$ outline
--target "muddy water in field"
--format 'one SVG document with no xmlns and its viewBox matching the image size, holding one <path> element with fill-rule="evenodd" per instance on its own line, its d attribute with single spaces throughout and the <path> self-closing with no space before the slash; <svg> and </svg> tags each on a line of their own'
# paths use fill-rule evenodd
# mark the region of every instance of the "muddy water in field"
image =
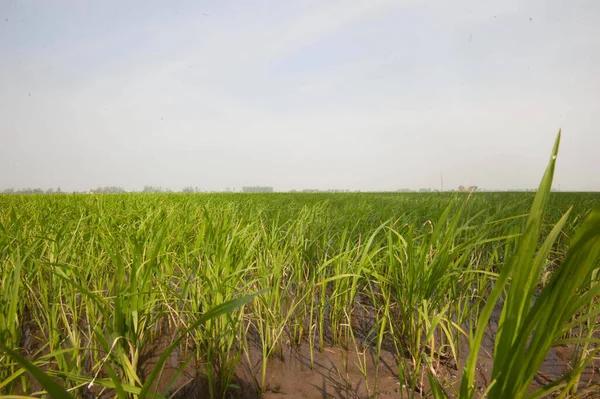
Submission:
<svg viewBox="0 0 600 399">
<path fill-rule="evenodd" d="M 239 388 L 231 389 L 225 397 L 234 398 L 277 398 L 281 397 L 300 398 L 363 398 L 372 397 L 375 387 L 380 398 L 398 397 L 400 387 L 397 376 L 397 361 L 391 353 L 385 352 L 380 355 L 377 387 L 373 385 L 375 381 L 375 354 L 369 353 L 362 356 L 352 351 L 345 351 L 335 348 L 325 348 L 321 353 L 317 351 L 313 352 L 312 367 L 308 344 L 298 349 L 285 349 L 282 357 L 278 356 L 269 359 L 266 375 L 265 392 L 261 394 L 259 390 L 261 375 L 261 353 L 258 347 L 250 349 L 249 360 L 244 356 L 238 365 L 234 382 Z M 176 394 L 176 398 L 208 398 L 208 388 L 203 378 L 197 378 Z M 366 378 L 361 368 L 366 372 Z"/>
<path fill-rule="evenodd" d="M 360 353 L 327 346 L 321 353 L 314 347 L 312 363 L 308 343 L 296 348 L 284 347 L 281 356 L 272 356 L 268 361 L 264 393 L 259 392 L 262 363 L 261 349 L 256 340 L 249 341 L 249 353 L 242 355 L 231 383 L 238 386 L 229 390 L 224 397 L 244 399 L 265 398 L 389 398 L 408 397 L 408 388 L 401 385 L 398 378 L 398 358 L 393 351 L 383 350 L 378 360 L 373 349 Z M 155 387 L 157 392 L 170 391 L 174 398 L 209 398 L 207 379 L 198 371 L 204 369 L 203 365 L 191 361 L 177 377 L 176 372 L 191 353 L 182 353 L 177 349 L 169 357 Z M 560 346 L 551 349 L 533 383 L 534 387 L 549 383 L 571 370 L 569 365 L 573 350 L 573 346 Z M 434 365 L 437 374 L 450 397 L 454 397 L 458 389 L 462 367 L 468 355 L 468 342 L 463 342 L 461 346 L 459 366 L 447 359 Z M 476 382 L 481 392 L 489 384 L 493 362 L 491 355 L 497 326 L 492 321 L 487 331 L 480 354 L 476 376 Z M 163 334 L 154 345 L 142 353 L 139 366 L 141 376 L 147 376 L 155 366 L 158 359 L 173 338 L 175 334 Z M 589 390 L 587 398 L 600 398 L 600 391 L 594 389 L 600 382 L 598 365 L 593 363 L 584 370 L 579 385 L 583 391 Z M 41 333 L 26 326 L 30 331 L 23 331 L 22 350 L 30 356 L 42 348 Z M 114 392 L 102 392 L 96 386 L 81 392 L 84 398 L 114 398 Z M 413 391 L 416 398 L 428 397 L 429 385 L 424 374 Z M 39 390 L 39 385 L 32 381 L 32 389 Z M 360 326 L 354 325 L 358 332 Z M 393 348 L 389 344 L 385 348 Z M 169 386 L 175 376 L 175 381 Z"/>
<path fill-rule="evenodd" d="M 391 398 L 408 397 L 408 388 L 401 386 L 398 377 L 398 359 L 394 353 L 384 350 L 378 360 L 373 350 L 362 353 L 329 347 L 320 352 L 315 348 L 311 365 L 309 346 L 305 344 L 298 348 L 284 348 L 282 356 L 269 358 L 266 376 L 265 391 L 261 394 L 259 390 L 261 375 L 261 351 L 257 345 L 251 346 L 249 355 L 242 358 L 237 368 L 233 381 L 238 387 L 228 391 L 225 397 L 243 399 L 288 397 L 293 398 Z M 574 348 L 567 346 L 551 349 L 532 386 L 538 387 L 556 379 L 570 370 L 569 363 Z M 462 368 L 468 354 L 468 344 L 463 342 L 459 368 L 450 359 L 434 365 L 439 378 L 450 397 L 454 397 L 459 387 Z M 196 374 L 197 365 L 190 365 L 179 380 L 172 392 L 185 385 L 175 394 L 175 398 L 209 398 L 206 380 Z M 490 327 L 485 342 L 485 348 L 481 350 L 476 376 L 476 383 L 481 393 L 489 383 L 493 364 L 492 359 L 494 328 Z M 593 398 L 600 397 L 600 392 L 589 388 L 600 383 L 597 367 L 593 364 L 584 371 L 579 385 L 583 390 L 590 389 L 589 393 L 582 397 Z M 416 398 L 429 397 L 429 384 L 424 374 L 413 391 Z M 168 364 L 159 387 L 163 389 L 166 381 L 170 379 L 180 360 L 175 358 L 182 355 L 175 355 Z M 148 358 L 148 366 L 152 367 L 152 359 Z M 380 366 L 376 372 L 376 363 Z"/>
<path fill-rule="evenodd" d="M 238 388 L 231 389 L 225 397 L 243 399 L 288 397 L 293 398 L 389 398 L 409 397 L 407 388 L 402 389 L 398 379 L 397 358 L 391 353 L 384 350 L 379 360 L 379 369 L 377 379 L 375 369 L 375 354 L 369 352 L 364 357 L 352 351 L 345 351 L 335 348 L 325 348 L 322 353 L 314 353 L 312 369 L 308 349 L 305 345 L 302 349 L 287 351 L 281 360 L 278 356 L 269 360 L 266 376 L 266 389 L 262 395 L 258 390 L 261 368 L 260 352 L 256 349 L 251 351 L 251 364 L 245 359 L 240 362 L 234 380 Z M 547 383 L 557 378 L 569 369 L 567 360 L 558 351 L 552 350 L 534 382 L 534 386 Z M 208 389 L 205 379 L 195 376 L 195 370 L 189 369 L 183 376 L 187 385 L 176 393 L 175 398 L 209 398 Z M 454 364 L 437 364 L 436 371 L 442 379 L 447 392 L 452 398 L 459 385 L 460 373 Z M 493 363 L 491 357 L 483 355 L 480 360 L 475 379 L 482 392 L 489 382 Z M 581 388 L 586 388 L 589 383 L 600 383 L 597 373 L 591 366 L 582 375 Z M 429 397 L 418 393 L 428 393 L 429 385 L 424 375 L 415 391 L 415 398 Z M 366 377 L 359 365 L 366 364 Z M 600 397 L 596 391 L 586 397 Z M 564 348 L 564 352 L 570 356 L 570 348 Z M 170 377 L 168 369 L 165 373 L 166 380 Z"/>
</svg>

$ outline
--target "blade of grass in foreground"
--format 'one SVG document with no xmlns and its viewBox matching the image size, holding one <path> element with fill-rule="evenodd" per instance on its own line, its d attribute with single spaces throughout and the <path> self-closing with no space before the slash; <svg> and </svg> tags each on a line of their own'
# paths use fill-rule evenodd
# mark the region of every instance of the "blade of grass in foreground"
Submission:
<svg viewBox="0 0 600 399">
<path fill-rule="evenodd" d="M 565 259 L 558 270 L 553 274 L 550 280 L 526 315 L 525 320 L 510 351 L 511 351 L 510 361 L 497 371 L 498 383 L 493 391 L 498 398 L 510 395 L 517 397 L 526 397 L 530 384 L 550 349 L 561 334 L 564 325 L 576 314 L 582 312 L 589 302 L 572 301 L 580 296 L 597 296 L 600 291 L 598 285 L 587 288 L 591 273 L 598 265 L 600 257 L 600 212 L 596 211 L 589 215 L 578 230 Z M 582 341 L 594 341 L 591 337 Z"/>
<path fill-rule="evenodd" d="M 559 336 L 564 325 L 589 302 L 572 300 L 582 295 L 587 298 L 597 295 L 600 291 L 597 285 L 585 290 L 586 284 L 600 257 L 600 212 L 592 212 L 577 231 L 566 257 L 537 298 L 535 292 L 545 260 L 566 222 L 570 211 L 565 214 L 554 227 L 541 246 L 538 245 L 542 230 L 543 217 L 548 203 L 560 137 L 559 131 L 548 167 L 540 185 L 530 212 L 525 230 L 518 242 L 516 252 L 503 268 L 493 290 L 482 312 L 476 332 L 471 342 L 471 352 L 465 366 L 460 393 L 461 398 L 473 398 L 475 392 L 474 375 L 477 358 L 484 332 L 492 312 L 509 280 L 513 278 L 501 313 L 494 351 L 494 364 L 488 398 L 525 398 L 533 379 L 551 347 Z M 554 388 L 550 385 L 539 389 L 530 395 L 539 396 Z"/>
<path fill-rule="evenodd" d="M 527 222 L 525 231 L 518 240 L 516 252 L 503 267 L 492 291 L 481 313 L 475 335 L 471 338 L 470 353 L 463 374 L 460 391 L 460 398 L 472 399 L 475 392 L 474 380 L 477 358 L 485 330 L 494 309 L 509 279 L 513 277 L 513 283 L 508 295 L 501 315 L 500 322 L 503 326 L 502 333 L 498 332 L 495 351 L 496 356 L 494 366 L 496 371 L 496 362 L 503 364 L 510 353 L 506 352 L 512 344 L 517 329 L 521 322 L 521 316 L 525 300 L 519 302 L 517 290 L 526 288 L 530 283 L 530 275 L 528 266 L 533 260 L 542 225 L 544 211 L 549 198 L 560 140 L 561 132 L 559 131 L 555 142 L 550 160 L 535 197 Z M 524 298 L 529 297 L 529 292 L 519 294 Z"/>
<path fill-rule="evenodd" d="M 72 399 L 72 396 L 61 386 L 36 366 L 16 352 L 1 344 L 0 345 L 0 351 L 5 353 L 29 372 L 42 386 L 53 399 Z"/>
</svg>

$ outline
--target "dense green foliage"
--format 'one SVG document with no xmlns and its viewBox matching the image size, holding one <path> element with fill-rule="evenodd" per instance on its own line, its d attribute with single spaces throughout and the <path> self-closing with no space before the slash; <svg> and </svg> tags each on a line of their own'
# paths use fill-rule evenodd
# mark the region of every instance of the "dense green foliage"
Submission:
<svg viewBox="0 0 600 399">
<path fill-rule="evenodd" d="M 176 345 L 187 355 L 180 368 L 197 359 L 214 397 L 221 397 L 231 383 L 237 362 L 243 361 L 249 338 L 259 341 L 264 359 L 281 354 L 285 345 L 310 345 L 311 353 L 330 345 L 379 352 L 386 343 L 396 348 L 404 396 L 415 396 L 423 372 L 431 372 L 442 353 L 458 359 L 461 339 L 475 332 L 481 310 L 506 262 L 521 246 L 522 233 L 529 231 L 528 217 L 536 193 L 340 193 L 332 194 L 141 194 L 0 196 L 0 333 L 6 349 L 0 357 L 0 393 L 29 392 L 40 387 L 26 374 L 27 366 L 8 355 L 14 350 L 77 397 L 106 390 L 119 397 L 161 395 L 150 382 L 160 370 L 147 371 L 141 357 L 166 335 L 179 337 Z M 600 193 L 551 193 L 537 216 L 536 235 L 528 235 L 531 257 L 539 245 L 545 248 L 534 281 L 523 275 L 529 300 L 549 282 L 550 273 L 563 263 L 576 230 L 600 200 Z M 574 342 L 593 335 L 597 323 L 585 314 L 593 314 L 595 295 L 585 297 L 585 313 L 567 313 L 556 328 L 563 340 Z M 216 305 L 265 290 L 252 303 L 200 324 L 198 319 Z M 583 273 L 569 292 L 577 296 L 584 285 L 595 284 L 595 274 Z M 595 353 L 595 344 L 580 345 L 577 366 L 589 361 Z M 372 315 L 367 334 L 354 328 L 356 317 L 365 313 Z M 534 330 L 521 319 L 514 321 L 517 335 L 524 327 L 524 343 Z M 460 387 L 441 384 L 449 396 L 457 395 Z M 267 361 L 256 384 L 264 384 Z M 577 379 L 574 371 L 558 389 Z M 524 379 L 519 392 L 527 392 L 529 379 Z M 518 338 L 501 335 L 508 346 Z M 504 296 L 501 286 L 494 295 Z M 377 381 L 370 381 L 374 393 Z M 567 388 L 574 393 L 573 382 Z"/>
</svg>

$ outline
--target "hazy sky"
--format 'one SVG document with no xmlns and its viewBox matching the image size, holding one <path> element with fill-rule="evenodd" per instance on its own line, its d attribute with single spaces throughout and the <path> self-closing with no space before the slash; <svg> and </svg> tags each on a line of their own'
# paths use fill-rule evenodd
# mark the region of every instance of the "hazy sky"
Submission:
<svg viewBox="0 0 600 399">
<path fill-rule="evenodd" d="M 210 190 L 247 185 L 269 185 L 278 190 L 313 188 L 385 190 L 439 186 L 442 171 L 446 188 L 472 184 L 497 189 L 535 187 L 539 182 L 559 127 L 564 131 L 555 184 L 563 190 L 600 190 L 600 0 L 405 1 L 351 0 L 329 1 L 170 1 L 0 0 L 0 188 L 37 187 L 82 190 L 111 184 L 137 190 L 147 184 L 178 189 L 190 185 Z"/>
</svg>

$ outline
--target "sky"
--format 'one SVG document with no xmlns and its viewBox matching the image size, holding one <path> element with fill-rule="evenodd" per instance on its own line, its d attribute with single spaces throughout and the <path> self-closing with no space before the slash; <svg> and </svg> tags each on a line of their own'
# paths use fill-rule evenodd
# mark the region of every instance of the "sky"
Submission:
<svg viewBox="0 0 600 399">
<path fill-rule="evenodd" d="M 85 190 L 102 186 L 120 186 L 131 191 L 149 185 L 178 190 L 188 185 L 211 191 L 259 185 L 280 189 L 344 189 L 370 191 L 440 187 L 443 173 L 444 190 L 469 185 L 501 190 L 537 187 L 558 131 L 563 132 L 554 185 L 562 190 L 600 190 L 600 2 L 596 0 L 476 0 L 388 1 L 382 0 L 226 1 L 1 0 L 0 5 L 0 189 L 32 187 Z"/>
</svg>

